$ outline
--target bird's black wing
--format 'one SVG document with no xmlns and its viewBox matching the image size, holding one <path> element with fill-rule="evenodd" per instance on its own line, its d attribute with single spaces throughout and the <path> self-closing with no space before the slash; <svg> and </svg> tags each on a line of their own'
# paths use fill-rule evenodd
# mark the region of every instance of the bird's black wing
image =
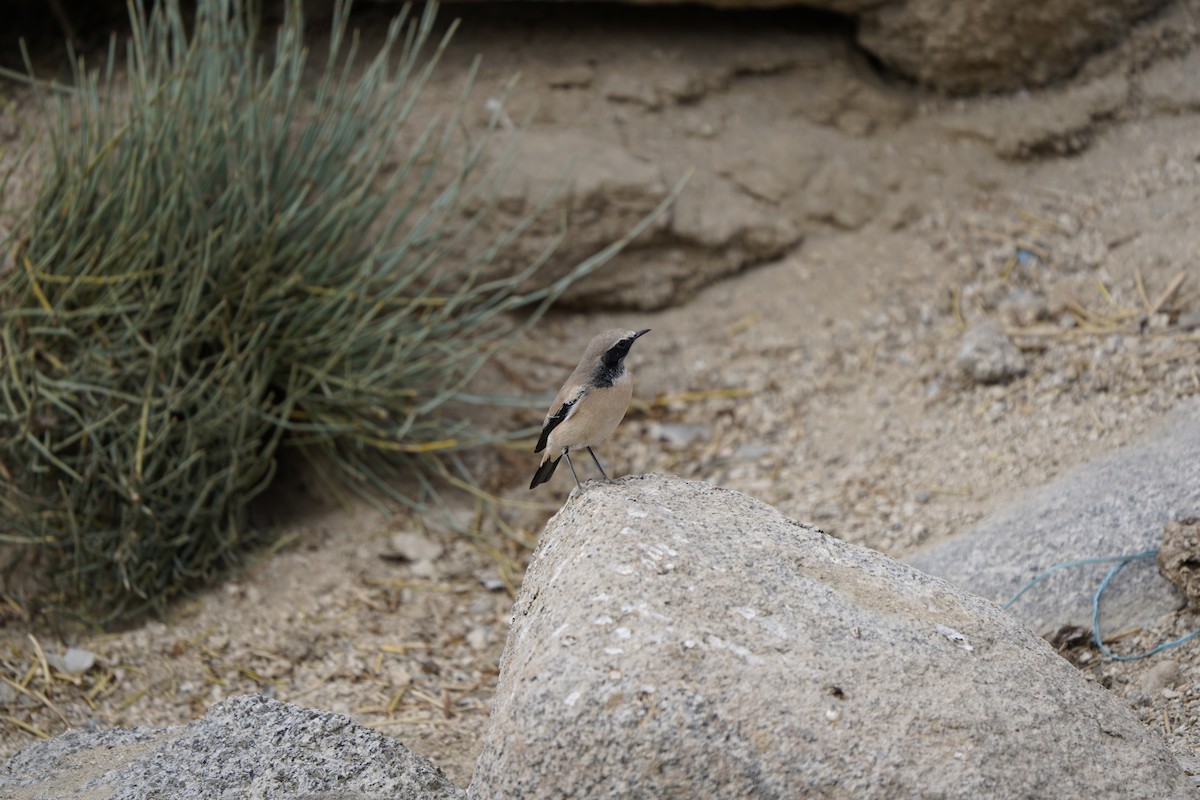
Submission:
<svg viewBox="0 0 1200 800">
<path fill-rule="evenodd" d="M 543 451 L 547 445 L 548 437 L 553 430 L 568 417 L 571 411 L 581 398 L 586 394 L 586 391 L 581 391 L 573 398 L 565 403 L 552 415 L 547 420 L 542 431 L 534 451 L 536 453 Z"/>
</svg>

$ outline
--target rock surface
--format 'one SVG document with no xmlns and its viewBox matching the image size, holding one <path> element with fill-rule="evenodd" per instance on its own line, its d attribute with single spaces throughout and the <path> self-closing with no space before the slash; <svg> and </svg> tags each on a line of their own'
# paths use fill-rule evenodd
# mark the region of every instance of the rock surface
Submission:
<svg viewBox="0 0 1200 800">
<path fill-rule="evenodd" d="M 158 729 L 136 728 L 93 732 L 78 730 L 32 745 L 14 756 L 0 771 L 0 795 L 11 800 L 182 800 L 337 797 L 346 800 L 449 800 L 463 796 L 431 762 L 412 753 L 397 740 L 353 724 L 348 717 L 277 702 L 261 696 L 239 696 L 213 706 L 205 717 L 181 727 Z"/>
<path fill-rule="evenodd" d="M 1042 571 L 1055 564 L 1079 559 L 1136 554 L 1159 547 L 1166 522 L 1200 514 L 1200 404 L 1191 402 L 1176 410 L 1156 436 L 1076 469 L 976 527 L 910 558 L 910 564 L 996 602 L 1006 602 Z M 1095 564 L 1061 571 L 1035 586 L 1011 607 L 1011 612 L 1040 633 L 1049 634 L 1066 625 L 1091 629 L 1092 597 L 1111 564 Z M 1114 631 L 1152 624 L 1154 620 L 1181 607 L 1183 601 L 1175 586 L 1158 574 L 1150 560 L 1126 567 L 1104 593 L 1101 619 L 1103 630 Z"/>
<path fill-rule="evenodd" d="M 528 570 L 514 614 L 484 748 L 468 792 L 470 797 L 934 797 L 1188 797 L 1184 775 L 1162 744 L 1122 703 L 1085 678 L 1018 622 L 991 604 L 872 551 L 834 539 L 740 493 L 652 474 L 608 484 L 591 483 L 549 522 Z"/>
</svg>

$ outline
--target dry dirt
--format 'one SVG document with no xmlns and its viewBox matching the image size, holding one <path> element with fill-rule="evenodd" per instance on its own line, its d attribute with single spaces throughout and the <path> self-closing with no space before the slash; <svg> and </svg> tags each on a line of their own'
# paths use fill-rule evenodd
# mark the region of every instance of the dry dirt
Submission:
<svg viewBox="0 0 1200 800">
<path fill-rule="evenodd" d="M 653 328 L 631 355 L 637 402 L 615 437 L 598 451 L 610 474 L 665 471 L 747 492 L 845 539 L 900 557 L 966 528 L 990 510 L 1076 465 L 1136 439 L 1180 401 L 1200 394 L 1200 183 L 1198 2 L 1175 2 L 1065 84 L 1041 92 L 947 101 L 877 73 L 836 20 L 786 12 L 743 16 L 588 7 L 458 8 L 464 22 L 433 89 L 449 96 L 473 54 L 483 57 L 476 125 L 513 72 L 523 75 L 505 110 L 516 120 L 534 108 L 532 129 L 582 131 L 675 175 L 694 164 L 701 189 L 719 179 L 794 220 L 804 239 L 779 260 L 753 266 L 659 312 L 562 311 L 545 320 L 535 338 L 504 358 L 495 389 L 554 392 L 593 332 L 612 326 Z M 541 525 L 573 488 L 566 469 L 532 495 L 525 489 L 536 463 L 529 444 L 488 455 L 486 485 L 506 502 L 502 507 L 460 500 L 455 512 L 468 537 L 437 521 L 297 500 L 311 494 L 311 481 L 291 476 L 282 544 L 225 584 L 180 605 L 163 621 L 109 634 L 64 633 L 25 620 L 17 607 L 5 609 L 0 644 L 0 760 L 34 739 L 75 726 L 169 725 L 191 720 L 222 697 L 250 692 L 346 714 L 401 739 L 465 786 L 480 746 L 512 599 Z M 1200 639 L 1145 662 L 1109 663 L 1075 652 L 1079 666 L 1127 699 L 1188 766 L 1200 764 Z M 977 385 L 960 376 L 955 355 L 965 327 L 984 319 L 999 321 L 1028 358 L 1028 373 L 1004 385 Z M 1200 617 L 1189 611 L 1119 643 L 1131 650 L 1200 627 Z M 93 652 L 97 663 L 80 678 L 68 678 L 44 661 L 69 645 Z M 540 407 L 497 422 L 514 427 L 540 421 Z M 22 129 L 0 118 L 0 134 L 18 143 Z M 375 30 L 379 11 L 369 11 L 359 23 Z"/>
</svg>

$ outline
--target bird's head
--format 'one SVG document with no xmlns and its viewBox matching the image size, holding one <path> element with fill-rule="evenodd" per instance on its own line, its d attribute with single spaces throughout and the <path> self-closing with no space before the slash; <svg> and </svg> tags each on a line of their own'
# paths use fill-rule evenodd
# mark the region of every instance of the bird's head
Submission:
<svg viewBox="0 0 1200 800">
<path fill-rule="evenodd" d="M 601 360 L 609 368 L 617 367 L 625 358 L 636 340 L 651 330 L 643 329 L 638 331 L 618 329 L 611 329 L 602 332 L 594 337 L 588 347 L 585 358 L 589 357 Z"/>
</svg>

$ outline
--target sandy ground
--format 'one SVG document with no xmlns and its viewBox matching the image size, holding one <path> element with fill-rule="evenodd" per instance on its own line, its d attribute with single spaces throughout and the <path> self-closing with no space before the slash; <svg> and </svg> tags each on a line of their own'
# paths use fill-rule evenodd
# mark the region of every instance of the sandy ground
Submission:
<svg viewBox="0 0 1200 800">
<path fill-rule="evenodd" d="M 1200 394 L 1200 244 L 1199 89 L 1194 86 L 1197 3 L 1184 2 L 1145 22 L 1123 46 L 1097 57 L 1069 83 L 1038 93 L 949 101 L 875 73 L 837 21 L 793 13 L 741 17 L 733 29 L 716 15 L 537 7 L 508 14 L 470 6 L 433 91 L 450 93 L 475 52 L 486 65 L 476 97 L 492 97 L 514 71 L 523 79 L 507 103 L 514 119 L 534 108 L 534 130 L 576 130 L 672 168 L 697 164 L 797 220 L 805 239 L 781 259 L 752 267 L 658 313 L 556 311 L 520 349 L 504 357 L 494 390 L 554 392 L 593 332 L 612 326 L 652 328 L 630 357 L 638 399 L 616 437 L 599 450 L 611 475 L 661 470 L 747 492 L 845 539 L 900 557 L 964 529 L 989 511 L 1075 465 L 1136 439 L 1183 399 Z M 568 470 L 532 495 L 525 489 L 537 461 L 524 445 L 487 455 L 485 485 L 506 501 L 502 506 L 460 501 L 454 512 L 472 535 L 455 534 L 447 524 L 309 500 L 313 481 L 288 476 L 281 547 L 257 557 L 242 575 L 177 607 L 167 620 L 102 635 L 62 631 L 26 619 L 15 605 L 0 610 L 0 758 L 69 726 L 169 725 L 191 720 L 220 698 L 250 692 L 346 714 L 400 738 L 465 786 L 480 745 L 512 599 L 541 525 L 572 489 Z M 1082 648 L 1069 652 L 1076 664 L 1127 700 L 1189 766 L 1200 764 L 1200 642 L 1145 662 L 1105 663 Z M 960 375 L 955 358 L 964 329 L 981 319 L 1000 322 L 1025 355 L 1029 371 L 1005 385 L 978 385 Z M 1200 618 L 1188 611 L 1118 643 L 1129 651 L 1200 627 Z M 95 653 L 96 665 L 71 679 L 43 662 L 69 645 Z M 636 99 L 644 86 L 692 86 L 684 100 L 662 103 Z M 762 70 L 728 69 L 730 81 L 679 83 L 747 59 L 759 55 Z M 19 142 L 22 129 L 0 118 L 0 134 Z M 502 424 L 536 424 L 541 408 Z"/>
</svg>

